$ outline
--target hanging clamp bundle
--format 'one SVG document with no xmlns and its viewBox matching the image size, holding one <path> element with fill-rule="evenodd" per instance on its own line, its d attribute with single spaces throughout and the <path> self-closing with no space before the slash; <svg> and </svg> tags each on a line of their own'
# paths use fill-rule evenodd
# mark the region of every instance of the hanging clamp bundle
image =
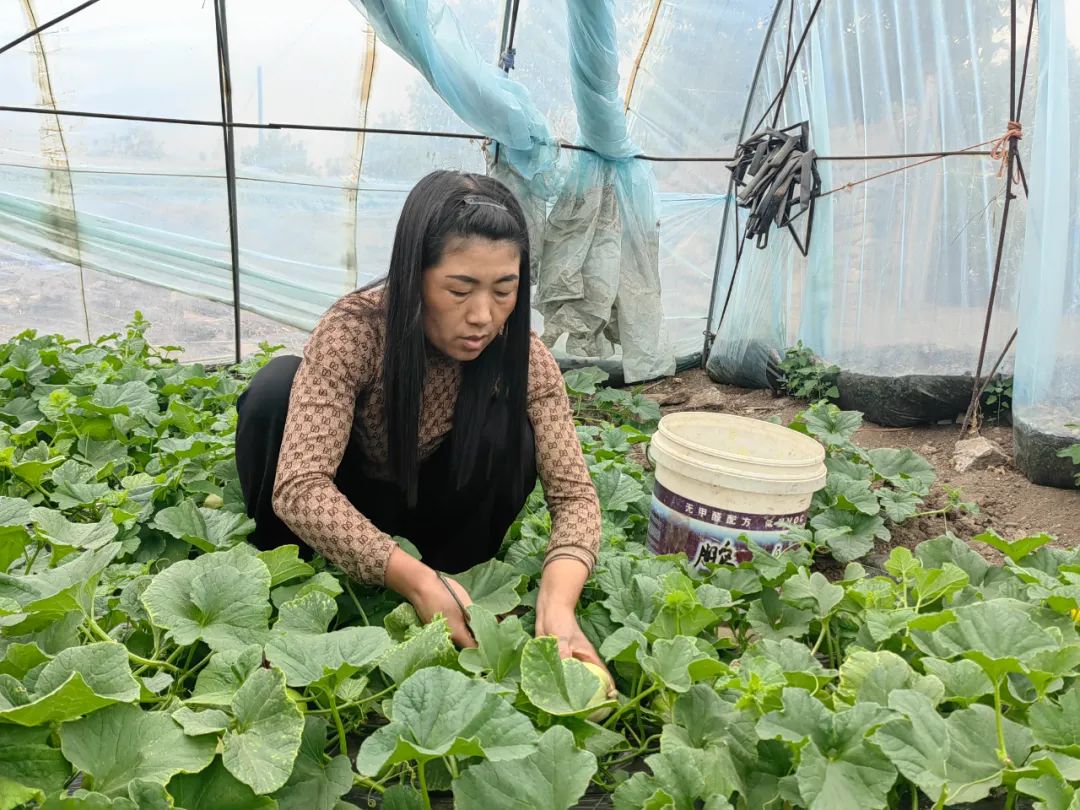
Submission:
<svg viewBox="0 0 1080 810">
<path fill-rule="evenodd" d="M 809 148 L 809 126 L 807 121 L 779 130 L 770 128 L 762 129 L 737 147 L 733 161 L 726 166 L 731 171 L 737 192 L 736 201 L 738 206 L 749 210 L 743 239 L 756 239 L 757 248 L 766 248 L 771 225 L 789 229 L 802 255 L 807 256 L 812 225 L 814 201 L 820 193 L 821 181 L 816 165 L 816 152 Z M 805 212 L 807 216 L 805 235 L 801 240 L 792 223 Z"/>
</svg>

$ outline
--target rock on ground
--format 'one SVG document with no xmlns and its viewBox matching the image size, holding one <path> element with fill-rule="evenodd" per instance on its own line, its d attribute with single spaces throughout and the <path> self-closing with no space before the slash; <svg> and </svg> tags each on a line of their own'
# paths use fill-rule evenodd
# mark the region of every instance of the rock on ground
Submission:
<svg viewBox="0 0 1080 810">
<path fill-rule="evenodd" d="M 972 470 L 983 470 L 991 467 L 1004 465 L 1008 463 L 1008 456 L 999 446 L 984 437 L 979 436 L 969 439 L 961 440 L 956 443 L 953 456 L 954 468 L 957 472 L 966 472 Z"/>
</svg>

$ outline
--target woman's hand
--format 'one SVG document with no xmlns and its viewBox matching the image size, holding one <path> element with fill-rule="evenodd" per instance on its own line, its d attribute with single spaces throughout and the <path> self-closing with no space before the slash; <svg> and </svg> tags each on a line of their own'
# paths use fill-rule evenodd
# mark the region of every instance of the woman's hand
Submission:
<svg viewBox="0 0 1080 810">
<path fill-rule="evenodd" d="M 588 569 L 578 559 L 554 559 L 545 566 L 537 599 L 536 614 L 536 633 L 538 637 L 548 635 L 558 638 L 560 656 L 564 658 L 572 657 L 593 663 L 607 671 L 603 661 L 578 624 L 575 611 L 580 594 L 588 575 Z"/>
<path fill-rule="evenodd" d="M 555 636 L 558 641 L 560 657 L 565 658 L 573 657 L 581 661 L 587 661 L 606 669 L 602 660 L 592 644 L 581 630 L 573 611 L 565 611 L 545 612 L 541 614 L 538 609 L 536 624 L 536 636 Z"/>
<path fill-rule="evenodd" d="M 395 549 L 388 562 L 385 574 L 385 584 L 409 601 L 413 606 L 422 622 L 426 624 L 437 614 L 442 614 L 447 620 L 453 642 L 460 647 L 474 647 L 478 645 L 466 626 L 466 617 L 443 581 L 433 569 L 399 549 Z M 445 579 L 465 608 L 473 602 L 465 588 L 455 581 L 449 578 Z"/>
</svg>

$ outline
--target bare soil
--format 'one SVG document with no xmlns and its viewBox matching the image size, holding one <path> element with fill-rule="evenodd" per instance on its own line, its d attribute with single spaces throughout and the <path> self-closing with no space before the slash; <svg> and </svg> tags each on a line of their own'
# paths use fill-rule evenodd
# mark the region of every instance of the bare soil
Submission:
<svg viewBox="0 0 1080 810">
<path fill-rule="evenodd" d="M 963 501 L 976 503 L 978 513 L 912 519 L 899 526 L 890 526 L 893 536 L 889 545 L 901 544 L 910 547 L 948 531 L 967 541 L 989 529 L 1010 540 L 1044 532 L 1055 538 L 1054 544 L 1063 547 L 1080 546 L 1080 491 L 1033 485 L 1013 464 L 1012 429 L 1008 426 L 984 425 L 980 434 L 998 445 L 1010 461 L 1004 465 L 960 473 L 953 468 L 953 447 L 961 437 L 959 424 L 898 428 L 886 428 L 866 423 L 855 437 L 855 442 L 864 447 L 907 447 L 927 458 L 939 475 L 926 507 L 928 512 L 946 504 L 948 490 L 960 489 Z M 763 419 L 778 418 L 787 423 L 806 405 L 786 397 L 776 397 L 766 390 L 754 390 L 715 384 L 703 370 L 693 370 L 645 387 L 643 393 L 659 403 L 663 412 L 707 410 Z M 998 553 L 981 542 L 972 546 L 990 560 L 1000 559 Z"/>
</svg>

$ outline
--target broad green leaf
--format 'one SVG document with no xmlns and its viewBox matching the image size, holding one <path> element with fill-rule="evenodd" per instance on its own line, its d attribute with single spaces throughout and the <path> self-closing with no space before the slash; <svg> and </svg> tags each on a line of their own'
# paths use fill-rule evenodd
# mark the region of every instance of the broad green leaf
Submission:
<svg viewBox="0 0 1080 810">
<path fill-rule="evenodd" d="M 260 795 L 270 793 L 280 788 L 287 782 L 299 749 L 304 726 L 303 714 L 287 693 L 284 674 L 277 670 L 258 669 L 247 680 L 233 698 L 232 711 L 236 721 L 235 728 L 225 734 L 222 757 L 223 763 L 230 773 Z"/>
<path fill-rule="evenodd" d="M 422 794 L 411 786 L 398 784 L 390 787 L 382 796 L 382 810 L 426 810 Z"/>
<path fill-rule="evenodd" d="M 826 670 L 807 646 L 791 639 L 761 639 L 753 644 L 740 659 L 740 668 L 751 668 L 757 671 L 765 671 L 764 663 L 773 666 L 782 672 L 788 685 L 802 687 L 813 693 L 826 684 L 836 675 L 836 670 Z"/>
<path fill-rule="evenodd" d="M 891 638 L 901 631 L 907 629 L 909 623 L 917 614 L 913 608 L 900 608 L 887 610 L 872 609 L 864 612 L 865 627 L 874 641 L 880 644 Z"/>
<path fill-rule="evenodd" d="M 426 625 L 410 639 L 390 649 L 379 662 L 378 667 L 394 682 L 400 684 L 419 671 L 428 667 L 451 666 L 456 659 L 457 653 L 450 636 L 449 627 L 445 619 L 439 615 Z"/>
<path fill-rule="evenodd" d="M 267 660 L 284 672 L 289 686 L 306 686 L 323 678 L 326 673 L 336 671 L 346 664 L 359 670 L 374 664 L 377 659 L 393 646 L 390 637 L 382 627 L 349 627 L 327 633 L 327 627 L 336 610 L 334 600 L 322 592 L 313 592 L 282 605 L 278 619 L 266 644 L 265 653 Z"/>
<path fill-rule="evenodd" d="M 783 692 L 783 711 L 767 713 L 758 723 L 757 732 L 762 739 L 778 738 L 797 744 L 808 742 L 801 750 L 796 776 L 799 792 L 807 807 L 816 810 L 829 810 L 845 808 L 885 808 L 888 793 L 897 777 L 892 765 L 865 737 L 889 717 L 888 711 L 873 704 L 860 704 L 835 714 L 804 690 L 789 688 Z"/>
<path fill-rule="evenodd" d="M 1080 803 L 1073 787 L 1062 778 L 1048 774 L 1044 774 L 1036 778 L 1023 778 L 1017 781 L 1016 787 L 1019 792 L 1039 800 L 1034 806 L 1036 810 L 1078 810 Z"/>
<path fill-rule="evenodd" d="M 23 705 L 6 705 L 4 697 L 0 694 L 0 720 L 26 726 L 32 726 L 71 719 L 119 702 L 132 702 L 138 700 L 140 692 L 138 683 L 130 672 L 126 648 L 118 643 L 102 642 L 63 650 L 43 668 L 37 679 L 34 692 Z"/>
<path fill-rule="evenodd" d="M 953 610 L 954 620 L 931 632 L 919 630 L 913 632 L 912 637 L 916 644 L 925 654 L 944 659 L 963 657 L 973 660 L 995 681 L 1009 672 L 1023 672 L 1023 662 L 1029 659 L 1033 653 L 1058 646 L 1058 642 L 1045 630 L 1034 622 L 1018 602 L 1004 598 L 963 606 Z"/>
<path fill-rule="evenodd" d="M 874 651 L 858 650 L 849 654 L 841 666 L 839 682 L 837 686 L 837 696 L 846 703 L 853 705 L 857 703 L 873 703 L 888 708 L 890 694 L 896 690 L 911 689 L 927 696 L 935 706 L 944 698 L 944 687 L 937 678 L 917 674 L 904 659 L 895 653 L 886 650 Z"/>
<path fill-rule="evenodd" d="M 229 551 L 204 554 L 192 560 L 181 560 L 157 575 L 142 595 L 142 601 L 153 623 L 166 630 L 177 643 L 184 646 L 203 640 L 215 651 L 264 642 L 268 632 L 267 624 L 270 613 L 269 592 L 270 575 L 265 565 L 241 545 Z"/>
<path fill-rule="evenodd" d="M 98 549 L 113 541 L 118 532 L 118 528 L 110 516 L 106 515 L 98 523 L 74 523 L 67 520 L 61 513 L 50 509 L 36 508 L 32 510 L 31 517 L 41 537 L 49 543 L 81 549 Z"/>
<path fill-rule="evenodd" d="M 688 691 L 695 681 L 717 676 L 725 669 L 724 665 L 702 652 L 691 638 L 680 636 L 673 639 L 659 639 L 653 643 L 651 653 L 647 655 L 641 650 L 637 653 L 642 669 L 655 682 L 674 692 L 682 693 Z"/>
<path fill-rule="evenodd" d="M 819 403 L 808 408 L 801 416 L 808 433 L 826 445 L 842 447 L 847 446 L 862 424 L 862 414 L 854 411 L 841 411 L 836 405 Z"/>
<path fill-rule="evenodd" d="M 52 472 L 52 480 L 55 486 L 49 497 L 60 509 L 66 510 L 95 504 L 110 493 L 109 484 L 94 481 L 95 472 L 91 467 L 69 460 Z"/>
<path fill-rule="evenodd" d="M 987 675 L 980 666 L 973 661 L 963 659 L 951 662 L 925 656 L 921 661 L 921 665 L 928 675 L 933 675 L 941 681 L 945 689 L 945 700 L 965 703 L 977 700 L 993 693 L 993 685 Z"/>
<path fill-rule="evenodd" d="M 192 545 L 205 553 L 225 548 L 254 531 L 256 523 L 248 517 L 224 510 L 210 509 L 196 506 L 192 500 L 186 500 L 177 506 L 169 507 L 158 512 L 153 519 L 152 526 Z"/>
<path fill-rule="evenodd" d="M 25 612 L 49 611 L 57 613 L 86 609 L 100 575 L 120 551 L 120 543 L 113 543 L 98 549 L 71 556 L 56 567 L 25 576 L 16 576 L 0 573 L 0 605 L 6 597 L 15 602 Z"/>
<path fill-rule="evenodd" d="M 945 563 L 941 568 L 921 569 L 915 573 L 914 582 L 914 592 L 919 602 L 923 607 L 940 599 L 946 598 L 960 591 L 969 584 L 970 580 L 967 574 L 957 566 L 951 563 Z"/>
<path fill-rule="evenodd" d="M 942 719 L 926 696 L 909 690 L 899 690 L 890 697 L 890 706 L 903 716 L 890 720 L 874 733 L 873 741 L 905 777 L 915 783 L 932 801 L 947 800 L 949 805 L 981 800 L 1001 783 L 1004 767 L 995 750 L 997 738 L 993 709 L 980 704 L 953 713 Z M 1025 760 L 1032 744 L 1030 732 L 1007 718 L 1002 721 L 1008 754 L 1018 764 Z"/>
<path fill-rule="evenodd" d="M 661 753 L 648 757 L 645 761 L 653 775 L 637 774 L 619 788 L 614 797 L 614 804 L 616 808 L 643 807 L 665 808 L 732 807 L 725 799 L 736 790 L 743 789 L 727 751 L 722 748 L 698 749 L 678 747 L 666 749 L 662 748 Z"/>
<path fill-rule="evenodd" d="M 838 562 L 847 563 L 866 555 L 872 550 L 876 539 L 887 540 L 892 536 L 880 516 L 848 511 L 833 507 L 814 516 L 810 521 L 818 541 L 828 546 L 832 555 Z"/>
<path fill-rule="evenodd" d="M 133 779 L 143 779 L 164 784 L 173 776 L 180 773 L 199 773 L 212 761 L 217 740 L 210 736 L 190 737 L 165 713 L 144 711 L 137 707 L 128 705 L 116 705 L 96 712 L 84 718 L 63 724 L 60 728 L 61 748 L 65 756 L 74 766 L 90 775 L 93 789 L 107 795 L 121 795 Z"/>
<path fill-rule="evenodd" d="M 619 627 L 615 632 L 606 637 L 601 644 L 598 651 L 604 660 L 617 660 L 627 662 L 633 662 L 637 660 L 637 650 L 646 648 L 647 644 L 646 637 L 638 630 L 631 627 Z"/>
<path fill-rule="evenodd" d="M 336 577 L 327 571 L 321 571 L 300 584 L 282 585 L 274 588 L 272 592 L 272 601 L 275 607 L 279 608 L 285 603 L 299 597 L 315 592 L 321 592 L 332 597 L 342 594 L 344 590 Z"/>
<path fill-rule="evenodd" d="M 798 608 L 811 610 L 817 618 L 824 618 L 830 615 L 844 597 L 844 587 L 830 583 L 821 572 L 808 573 L 807 569 L 801 567 L 797 574 L 784 582 L 782 588 L 782 599 Z"/>
<path fill-rule="evenodd" d="M 752 628 L 760 637 L 777 640 L 788 638 L 800 638 L 808 633 L 814 614 L 807 610 L 801 610 L 781 602 L 777 593 L 771 588 L 762 590 L 760 599 L 753 601 L 745 617 Z"/>
<path fill-rule="evenodd" d="M 198 736 L 208 734 L 219 734 L 227 730 L 229 723 L 229 717 L 223 711 L 212 709 L 197 712 L 185 706 L 172 713 L 172 717 L 183 729 L 188 736 Z"/>
<path fill-rule="evenodd" d="M 348 757 L 339 754 L 327 762 L 324 753 L 326 747 L 327 725 L 325 721 L 309 716 L 306 720 L 301 744 L 294 768 L 286 784 L 274 794 L 279 810 L 334 810 L 337 803 L 353 786 L 353 773 Z"/>
<path fill-rule="evenodd" d="M 1056 703 L 1048 699 L 1041 700 L 1032 705 L 1028 711 L 1028 720 L 1031 728 L 1039 742 L 1048 746 L 1080 752 L 1080 685 L 1075 684 L 1060 696 Z"/>
<path fill-rule="evenodd" d="M 967 573 L 972 585 L 981 586 L 991 569 L 991 565 L 965 542 L 951 535 L 946 535 L 922 542 L 916 547 L 915 554 L 925 568 L 940 568 L 946 563 L 953 563 Z"/>
<path fill-rule="evenodd" d="M 522 651 L 529 637 L 522 627 L 519 617 L 510 616 L 499 622 L 492 613 L 475 604 L 468 608 L 471 627 L 478 647 L 461 649 L 458 658 L 462 668 L 476 675 L 486 674 L 496 683 L 516 690 L 515 684 L 520 681 Z"/>
<path fill-rule="evenodd" d="M 597 386 L 607 381 L 609 377 L 607 373 L 597 367 L 588 367 L 566 371 L 564 375 L 564 380 L 567 388 L 571 393 L 590 396 L 596 394 Z"/>
<path fill-rule="evenodd" d="M 489 560 L 452 577 L 465 588 L 474 603 L 496 615 L 508 612 L 518 606 L 522 600 L 517 590 L 523 585 L 525 577 L 508 564 L 498 560 Z"/>
<path fill-rule="evenodd" d="M 856 511 L 869 515 L 877 515 L 880 510 L 877 493 L 871 489 L 871 482 L 865 480 L 850 478 L 845 475 L 837 473 L 829 476 L 826 489 L 817 495 L 823 501 L 825 506 L 836 506 L 847 511 Z"/>
<path fill-rule="evenodd" d="M 44 793 L 39 789 L 21 784 L 4 776 L 0 775 L 0 810 L 15 810 L 22 806 L 31 804 L 35 806 L 44 801 L 45 797 Z"/>
<path fill-rule="evenodd" d="M 922 500 L 916 493 L 882 486 L 877 492 L 881 509 L 889 520 L 896 524 L 902 523 L 917 513 Z"/>
<path fill-rule="evenodd" d="M 279 810 L 278 802 L 268 796 L 258 796 L 249 787 L 238 780 L 227 771 L 220 758 L 214 758 L 212 764 L 200 773 L 176 775 L 168 784 L 168 792 L 173 797 L 176 807 L 185 810 Z"/>
<path fill-rule="evenodd" d="M 560 659 L 557 638 L 550 636 L 531 639 L 525 644 L 521 659 L 522 691 L 534 706 L 555 716 L 577 716 L 586 715 L 600 707 L 610 703 L 605 694 L 606 686 L 577 659 Z"/>
<path fill-rule="evenodd" d="M 459 810 L 488 810 L 495 808 L 522 810 L 569 810 L 581 798 L 597 768 L 596 758 L 592 754 L 576 748 L 572 732 L 560 726 L 553 726 L 540 737 L 535 751 L 520 759 L 497 762 L 484 762 L 471 766 L 453 783 L 454 805 Z"/>
<path fill-rule="evenodd" d="M 899 488 L 925 495 L 936 480 L 936 474 L 932 465 L 909 448 L 894 449 L 890 448 L 880 448 L 867 451 L 866 456 L 876 474 Z"/>
<path fill-rule="evenodd" d="M 646 495 L 641 483 L 618 467 L 613 466 L 593 474 L 593 479 L 601 507 L 606 512 L 624 512 L 633 504 L 643 499 Z"/>
<path fill-rule="evenodd" d="M 155 415 L 159 412 L 157 397 L 145 382 L 135 380 L 118 385 L 103 383 L 95 386 L 93 394 L 88 398 L 79 399 L 79 405 L 86 410 L 104 415 Z"/>
<path fill-rule="evenodd" d="M 400 685 L 392 700 L 392 720 L 363 741 L 356 762 L 357 771 L 367 776 L 376 776 L 385 766 L 407 761 L 421 762 L 446 756 L 483 756 L 492 761 L 521 758 L 534 750 L 538 735 L 528 718 L 514 710 L 491 685 L 441 667 L 428 667 L 417 672 Z"/>
<path fill-rule="evenodd" d="M 974 537 L 973 541 L 986 543 L 1003 554 L 1014 563 L 1018 563 L 1026 557 L 1047 544 L 1052 542 L 1054 538 L 1047 534 L 1040 534 L 1012 541 L 1005 540 L 992 531 L 988 531 Z"/>
<path fill-rule="evenodd" d="M 306 578 L 314 575 L 315 571 L 310 565 L 299 558 L 299 548 L 295 545 L 283 545 L 269 551 L 260 552 L 257 556 L 267 567 L 271 576 L 270 587 L 275 588 L 283 583 L 299 578 Z"/>
<path fill-rule="evenodd" d="M 207 665 L 198 675 L 189 703 L 196 705 L 229 707 L 236 693 L 254 671 L 261 666 L 263 659 L 263 649 L 256 645 L 226 650 L 212 654 Z"/>
<path fill-rule="evenodd" d="M 49 745 L 52 730 L 48 727 L 24 728 L 14 726 L 3 726 L 0 735 L 0 778 L 50 794 L 60 791 L 70 776 L 72 770 L 60 750 Z"/>
</svg>

